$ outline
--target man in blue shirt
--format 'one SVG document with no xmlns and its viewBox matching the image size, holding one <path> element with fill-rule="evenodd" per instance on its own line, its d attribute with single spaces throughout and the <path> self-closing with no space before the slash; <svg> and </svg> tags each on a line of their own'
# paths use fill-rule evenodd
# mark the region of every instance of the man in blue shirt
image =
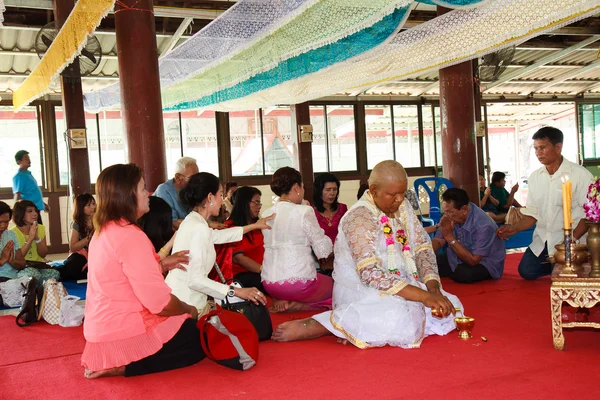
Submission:
<svg viewBox="0 0 600 400">
<path fill-rule="evenodd" d="M 190 157 L 183 157 L 177 160 L 175 174 L 174 178 L 167 181 L 159 185 L 153 195 L 161 198 L 169 204 L 172 210 L 173 231 L 177 230 L 183 220 L 189 212 L 188 207 L 182 203 L 179 197 L 179 191 L 186 186 L 190 177 L 199 172 L 199 168 L 195 159 Z"/>
<path fill-rule="evenodd" d="M 31 163 L 29 153 L 25 150 L 20 150 L 15 155 L 15 160 L 20 169 L 13 178 L 13 193 L 15 196 L 15 201 L 24 200 L 32 201 L 36 206 L 40 212 L 43 211 L 49 212 L 50 210 L 47 204 L 43 202 L 42 192 L 35 178 L 29 170 Z"/>
<path fill-rule="evenodd" d="M 440 228 L 432 242 L 435 253 L 447 243 L 448 247 L 444 253 L 437 255 L 439 274 L 450 278 L 459 283 L 472 283 L 489 279 L 499 279 L 503 273 L 505 256 L 505 249 L 504 242 L 496 236 L 497 225 L 483 210 L 470 201 L 467 193 L 461 188 L 450 188 L 442 194 L 442 207 L 444 214 L 440 222 Z"/>
</svg>

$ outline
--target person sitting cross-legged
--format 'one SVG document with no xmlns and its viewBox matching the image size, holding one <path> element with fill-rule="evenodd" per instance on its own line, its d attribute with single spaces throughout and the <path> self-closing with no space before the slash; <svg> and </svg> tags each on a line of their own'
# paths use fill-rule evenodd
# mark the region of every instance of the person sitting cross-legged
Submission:
<svg viewBox="0 0 600 400">
<path fill-rule="evenodd" d="M 409 203 L 404 201 L 408 183 L 405 169 L 395 161 L 383 161 L 374 167 L 369 179 L 369 189 L 358 202 L 353 205 L 342 219 L 335 247 L 333 302 L 333 310 L 316 315 L 308 319 L 285 322 L 277 327 L 271 339 L 277 341 L 286 341 L 315 338 L 331 333 L 337 336 L 343 344 L 348 341 L 360 348 L 376 347 L 388 345 L 409 348 L 419 347 L 423 339 L 430 335 L 444 335 L 455 329 L 455 322 L 450 316 L 457 307 L 462 309 L 462 305 L 456 297 L 442 290 L 430 239 Z M 433 308 L 442 318 L 432 316 Z"/>
<path fill-rule="evenodd" d="M 433 240 L 433 248 L 436 253 L 447 243 L 448 247 L 444 253 L 437 255 L 438 268 L 441 276 L 450 278 L 459 283 L 471 283 L 491 279 L 499 279 L 503 274 L 505 255 L 505 247 L 503 241 L 496 236 L 497 225 L 488 214 L 469 200 L 468 195 L 465 190 L 458 188 L 450 188 L 442 194 L 442 207 L 444 214 L 440 223 L 440 229 Z"/>
<path fill-rule="evenodd" d="M 12 216 L 12 211 L 9 205 L 4 202 L 0 201 L 0 282 L 2 282 L 19 277 L 18 273 L 25 268 L 25 261 L 20 250 L 20 244 L 14 231 L 8 229 L 9 223 Z"/>
</svg>

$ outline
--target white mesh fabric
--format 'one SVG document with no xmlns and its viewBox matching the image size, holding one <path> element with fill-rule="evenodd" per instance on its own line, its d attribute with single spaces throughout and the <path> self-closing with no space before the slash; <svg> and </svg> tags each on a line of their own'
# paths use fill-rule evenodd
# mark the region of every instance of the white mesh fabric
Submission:
<svg viewBox="0 0 600 400">
<path fill-rule="evenodd" d="M 506 46 L 516 45 L 536 36 L 597 13 L 600 9 L 600 2 L 596 0 L 491 0 L 478 8 L 455 10 L 399 34 L 386 44 L 364 54 L 322 70 L 239 99 L 213 105 L 207 108 L 219 111 L 227 111 L 266 107 L 278 104 L 295 104 L 336 93 L 349 91 L 357 92 L 391 80 L 404 79 L 490 53 Z"/>
</svg>

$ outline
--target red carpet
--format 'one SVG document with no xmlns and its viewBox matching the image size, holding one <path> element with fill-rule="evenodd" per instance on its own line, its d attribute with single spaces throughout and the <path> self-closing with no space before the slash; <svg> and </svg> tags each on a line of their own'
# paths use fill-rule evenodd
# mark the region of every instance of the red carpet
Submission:
<svg viewBox="0 0 600 400">
<path fill-rule="evenodd" d="M 177 399 L 182 398 L 221 399 L 353 399 L 374 398 L 392 399 L 435 398 L 467 399 L 558 399 L 567 396 L 594 398 L 600 394 L 600 389 L 593 383 L 600 372 L 600 333 L 590 330 L 566 331 L 566 349 L 562 353 L 553 349 L 550 325 L 549 278 L 527 283 L 517 276 L 516 266 L 520 258 L 519 254 L 507 256 L 506 275 L 499 281 L 463 286 L 449 281 L 444 282 L 445 289 L 460 296 L 468 315 L 476 318 L 474 338 L 468 341 L 459 340 L 455 331 L 444 337 L 430 337 L 424 340 L 421 349 L 405 350 L 390 347 L 364 350 L 336 344 L 332 336 L 312 341 L 289 343 L 262 343 L 258 366 L 247 372 L 233 371 L 206 360 L 193 367 L 164 373 L 134 378 L 108 378 L 87 382 L 79 365 L 80 355 L 83 348 L 82 329 L 53 327 L 43 323 L 24 329 L 17 328 L 12 317 L 0 317 L 0 399 L 134 399 Z M 274 325 L 303 315 L 273 315 Z M 489 341 L 483 342 L 480 336 L 486 336 Z"/>
</svg>

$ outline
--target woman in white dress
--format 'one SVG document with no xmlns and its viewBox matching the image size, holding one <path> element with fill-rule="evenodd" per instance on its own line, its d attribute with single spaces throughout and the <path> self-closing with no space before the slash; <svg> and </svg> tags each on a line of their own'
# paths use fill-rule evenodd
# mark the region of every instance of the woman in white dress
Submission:
<svg viewBox="0 0 600 400">
<path fill-rule="evenodd" d="M 191 176 L 186 187 L 180 191 L 180 198 L 192 210 L 181 224 L 178 230 L 173 247 L 174 253 L 184 250 L 189 250 L 189 263 L 185 266 L 187 271 L 179 269 L 170 271 L 165 281 L 172 288 L 172 293 L 185 303 L 193 305 L 199 310 L 199 317 L 208 311 L 207 296 L 211 296 L 216 299 L 221 300 L 228 296 L 234 296 L 257 303 L 266 304 L 266 296 L 256 288 L 240 288 L 223 284 L 210 279 L 208 275 L 212 269 L 216 259 L 215 244 L 227 243 L 240 241 L 245 233 L 258 229 L 270 230 L 267 223 L 271 218 L 260 219 L 255 223 L 241 227 L 219 230 L 214 230 L 209 227 L 207 222 L 210 217 L 218 214 L 221 208 L 223 200 L 223 189 L 217 177 L 209 173 L 202 172 Z"/>
<path fill-rule="evenodd" d="M 444 335 L 456 328 L 452 316 L 457 308 L 463 308 L 458 298 L 442 290 L 435 257 L 429 237 L 414 212 L 408 201 L 404 201 L 407 185 L 406 173 L 400 164 L 394 161 L 384 161 L 375 166 L 369 179 L 369 189 L 342 219 L 335 247 L 333 311 L 321 313 L 310 319 L 287 322 L 280 325 L 273 334 L 273 340 L 284 341 L 314 338 L 330 333 L 361 348 L 389 345 L 405 348 L 419 347 L 424 338 L 433 334 Z M 431 316 L 433 309 L 442 319 Z"/>
<path fill-rule="evenodd" d="M 274 299 L 273 311 L 293 311 L 313 309 L 331 309 L 331 299 L 334 281 L 328 276 L 317 273 L 318 259 L 325 259 L 332 254 L 332 243 L 319 225 L 311 206 L 303 204 L 304 190 L 301 174 L 293 168 L 284 167 L 275 171 L 270 187 L 279 198 L 274 205 L 263 213 L 263 217 L 275 215 L 271 230 L 263 230 L 265 251 L 261 276 L 265 289 Z"/>
</svg>

